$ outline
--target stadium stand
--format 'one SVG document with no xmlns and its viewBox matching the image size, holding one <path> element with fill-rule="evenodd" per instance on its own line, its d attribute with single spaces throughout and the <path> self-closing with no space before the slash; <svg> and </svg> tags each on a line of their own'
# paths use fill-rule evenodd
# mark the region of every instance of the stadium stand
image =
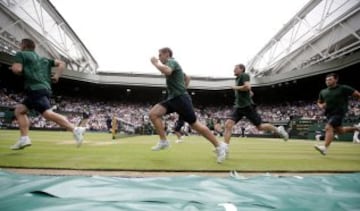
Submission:
<svg viewBox="0 0 360 211">
<path fill-rule="evenodd" d="M 67 67 L 59 84 L 53 85 L 54 94 L 53 103 L 58 111 L 66 115 L 73 123 L 80 124 L 84 118 L 84 113 L 90 114 L 86 126 L 92 131 L 109 131 L 109 117 L 116 117 L 122 121 L 130 123 L 135 127 L 143 128 L 144 118 L 152 104 L 164 98 L 166 93 L 164 89 L 164 79 L 158 75 L 126 73 L 115 73 L 97 72 L 98 64 L 91 54 L 67 23 L 49 1 L 43 1 L 41 5 L 35 1 L 4 1 L 0 5 L 2 23 L 0 37 L 0 78 L 1 100 L 0 121 L 2 127 L 16 127 L 11 114 L 14 103 L 22 100 L 22 78 L 14 75 L 8 69 L 18 48 L 19 40 L 25 36 L 29 36 L 40 43 L 38 51 L 41 55 L 60 58 L 66 61 Z M 324 74 L 335 71 L 340 74 L 340 83 L 345 83 L 359 90 L 360 88 L 358 83 L 360 63 L 359 39 L 358 35 L 360 14 L 359 1 L 349 1 L 340 5 L 334 4 L 324 11 L 325 4 L 321 0 L 308 2 L 269 42 L 247 66 L 252 78 L 253 88 L 255 94 L 254 99 L 264 120 L 279 125 L 286 125 L 290 129 L 302 119 L 314 121 L 320 121 L 320 111 L 316 109 L 315 102 L 319 90 L 324 87 Z M 204 122 L 211 118 L 224 119 L 232 106 L 234 98 L 233 91 L 227 88 L 234 83 L 234 78 L 193 77 L 188 91 L 192 97 L 199 119 Z M 51 24 L 45 24 L 41 27 L 45 28 L 50 25 L 58 29 L 49 31 L 62 33 L 67 42 L 54 39 L 59 36 L 48 37 L 35 27 L 32 17 L 36 8 L 41 8 L 41 13 Z M 352 101 L 346 122 L 350 123 L 358 121 L 359 106 L 358 102 Z M 32 114 L 32 126 L 38 128 L 55 128 L 52 124 L 45 121 L 36 114 Z M 234 128 L 234 134 L 239 134 L 242 126 L 247 134 L 253 134 L 257 133 L 247 121 L 243 121 Z M 15 8 L 29 2 L 28 9 L 31 12 L 25 13 Z M 312 24 L 307 30 L 297 30 L 302 23 Z M 65 44 L 77 46 L 73 52 L 65 52 L 69 48 Z M 175 117 L 169 117 L 167 123 L 171 129 Z M 321 11 L 326 12 L 322 17 L 314 18 L 315 14 L 321 14 Z M 277 58 L 271 61 L 271 65 L 265 65 L 268 58 Z M 272 50 L 285 44 L 284 49 L 277 51 Z M 303 122 L 302 128 L 308 128 L 307 123 Z M 293 39 L 288 39 L 289 34 L 293 35 Z M 310 23 L 308 16 L 314 19 Z M 153 133 L 148 128 L 146 133 Z M 301 134 L 304 138 L 308 134 Z"/>
<path fill-rule="evenodd" d="M 89 115 L 86 127 L 91 131 L 109 131 L 107 120 L 110 116 L 121 123 L 122 128 L 118 128 L 119 131 L 128 133 L 153 133 L 153 130 L 144 132 L 144 128 L 149 128 L 148 122 L 146 118 L 151 107 L 151 103 L 143 102 L 141 96 L 139 99 L 132 97 L 124 100 L 115 96 L 111 99 L 104 99 L 101 91 L 92 93 L 87 95 L 82 93 L 80 98 L 76 96 L 61 95 L 55 95 L 52 99 L 57 111 L 67 116 L 72 123 L 79 124 L 83 118 L 85 112 Z M 263 103 L 257 106 L 258 110 L 264 121 L 273 123 L 276 125 L 288 125 L 293 119 L 310 120 L 313 122 L 321 122 L 323 117 L 321 112 L 316 105 L 314 100 L 309 99 L 292 101 L 276 102 L 270 100 L 262 99 Z M 212 119 L 217 119 L 224 120 L 231 109 L 232 103 L 228 104 L 219 101 L 216 105 L 208 105 L 207 100 L 203 101 L 200 97 L 195 105 L 197 115 L 200 121 L 206 124 L 207 120 Z M 18 94 L 6 87 L 1 82 L 2 88 L 0 92 L 2 119 L 2 126 L 17 127 L 17 123 L 11 118 L 13 106 L 22 100 L 22 95 Z M 37 114 L 33 113 L 31 117 L 32 127 L 35 128 L 60 129 L 54 123 L 48 122 Z M 355 123 L 359 121 L 355 116 L 359 116 L 360 110 L 360 102 L 351 99 L 349 106 L 349 110 L 346 121 L 347 123 Z M 246 120 L 242 120 L 234 129 L 234 134 L 241 135 L 241 128 L 244 127 L 246 135 L 258 135 L 259 131 Z M 175 122 L 177 118 L 177 114 L 172 114 L 166 120 L 169 128 L 173 128 Z M 294 94 L 301 92 L 301 86 L 294 90 Z M 158 96 L 154 93 L 153 98 L 154 102 Z M 208 91 L 207 95 L 212 95 L 212 91 Z M 313 99 L 317 99 L 314 93 Z M 81 87 L 82 90 L 87 87 Z M 113 138 L 115 135 L 113 130 Z"/>
</svg>

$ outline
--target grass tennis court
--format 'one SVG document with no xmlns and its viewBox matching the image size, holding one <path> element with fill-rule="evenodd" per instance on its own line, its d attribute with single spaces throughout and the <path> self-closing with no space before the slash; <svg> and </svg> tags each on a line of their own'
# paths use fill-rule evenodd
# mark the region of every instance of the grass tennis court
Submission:
<svg viewBox="0 0 360 211">
<path fill-rule="evenodd" d="M 169 136 L 172 145 L 169 149 L 152 153 L 150 149 L 157 141 L 159 136 L 137 136 L 120 138 L 115 140 L 111 140 L 111 134 L 105 133 L 86 133 L 84 143 L 81 148 L 76 148 L 71 133 L 58 131 L 30 131 L 33 146 L 19 151 L 13 151 L 8 148 L 17 140 L 19 132 L 15 130 L 0 130 L 0 167 L 47 168 L 72 169 L 107 170 L 160 171 L 248 171 L 271 172 L 277 171 L 302 172 L 355 172 L 360 171 L 360 144 L 355 144 L 348 142 L 334 142 L 326 156 L 320 155 L 313 147 L 316 141 L 292 140 L 285 142 L 280 139 L 236 138 L 232 139 L 230 150 L 230 158 L 221 164 L 217 164 L 212 145 L 200 136 L 185 137 L 185 141 L 179 144 L 175 143 L 176 136 Z"/>
</svg>

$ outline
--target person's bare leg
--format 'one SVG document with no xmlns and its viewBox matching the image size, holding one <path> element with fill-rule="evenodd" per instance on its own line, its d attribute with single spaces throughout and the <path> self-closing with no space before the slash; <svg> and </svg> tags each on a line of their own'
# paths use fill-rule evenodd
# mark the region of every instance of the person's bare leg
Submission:
<svg viewBox="0 0 360 211">
<path fill-rule="evenodd" d="M 197 119 L 192 125 L 191 123 L 191 127 L 196 131 L 203 136 L 209 141 L 216 147 L 220 146 L 219 145 L 219 143 L 215 136 L 209 129 L 209 128 L 200 123 Z"/>
<path fill-rule="evenodd" d="M 325 127 L 325 144 L 324 144 L 326 148 L 328 148 L 333 140 L 334 136 L 334 129 L 335 131 L 334 127 L 333 127 L 329 124 L 328 123 Z"/>
<path fill-rule="evenodd" d="M 84 134 L 86 130 L 86 128 L 84 127 L 75 127 L 75 125 L 70 122 L 66 117 L 60 114 L 53 112 L 50 108 L 42 113 L 42 116 L 46 119 L 52 121 L 72 132 L 78 148 L 79 147 L 83 144 L 82 143 L 84 138 Z"/>
<path fill-rule="evenodd" d="M 52 121 L 56 123 L 62 127 L 66 128 L 69 131 L 73 131 L 75 127 L 66 117 L 60 114 L 56 113 L 49 109 L 43 112 L 42 115 L 45 119 Z"/>
<path fill-rule="evenodd" d="M 178 131 L 174 131 L 174 132 L 177 137 L 176 143 L 180 143 L 183 142 L 183 137 L 182 133 L 181 133 Z"/>
<path fill-rule="evenodd" d="M 180 140 L 182 136 L 181 136 L 180 132 L 174 131 L 176 132 L 174 132 L 177 137 L 178 140 Z"/>
<path fill-rule="evenodd" d="M 324 145 L 316 145 L 314 146 L 316 150 L 320 152 L 322 155 L 326 155 L 327 154 L 327 150 L 331 143 L 334 137 L 335 128 L 329 124 L 326 124 L 325 129 L 325 136 Z"/>
<path fill-rule="evenodd" d="M 353 126 L 348 126 L 342 127 L 343 126 L 335 128 L 336 135 L 337 134 L 339 134 L 352 133 L 356 131 L 359 131 L 357 127 Z"/>
<path fill-rule="evenodd" d="M 197 119 L 195 122 L 191 124 L 192 129 L 193 129 L 203 136 L 204 137 L 210 142 L 211 142 L 216 149 L 217 158 L 217 162 L 220 163 L 222 163 L 226 158 L 227 145 L 223 143 L 218 142 L 218 141 L 215 136 L 209 129 L 209 128 L 200 123 Z"/>
<path fill-rule="evenodd" d="M 258 130 L 272 132 L 278 134 L 277 129 L 276 127 L 268 123 L 263 123 L 258 126 L 257 127 Z"/>
<path fill-rule="evenodd" d="M 159 135 L 161 141 L 162 140 L 167 140 L 166 134 L 163 125 L 162 116 L 166 114 L 166 108 L 160 105 L 161 104 L 157 104 L 150 110 L 149 115 L 150 119 L 154 126 L 158 135 Z"/>
<path fill-rule="evenodd" d="M 224 141 L 226 144 L 230 144 L 230 141 L 232 133 L 233 126 L 235 125 L 235 121 L 234 121 L 230 119 L 228 119 L 227 121 L 226 119 L 225 125 L 224 140 Z"/>
<path fill-rule="evenodd" d="M 30 123 L 27 114 L 28 110 L 26 106 L 22 104 L 17 104 L 19 105 L 16 105 L 14 113 L 15 113 L 15 116 L 19 125 L 20 133 L 21 136 L 28 136 L 29 132 Z"/>
<path fill-rule="evenodd" d="M 17 105 L 16 105 L 14 113 L 18 122 L 19 126 L 20 133 L 20 137 L 16 143 L 10 147 L 10 149 L 15 150 L 21 150 L 32 145 L 29 136 L 28 137 L 30 124 L 27 114 L 28 110 L 26 106 L 23 104 L 19 104 Z"/>
<path fill-rule="evenodd" d="M 155 127 L 156 130 L 160 138 L 160 140 L 156 145 L 151 148 L 153 152 L 154 151 L 157 151 L 165 149 L 169 147 L 170 146 L 170 142 L 167 140 L 166 133 L 163 123 L 162 118 L 166 113 L 166 108 L 159 104 L 157 104 L 150 110 L 149 115 L 150 119 Z"/>
<path fill-rule="evenodd" d="M 285 130 L 283 126 L 281 126 L 278 128 L 277 129 L 274 125 L 267 123 L 263 123 L 261 124 L 257 126 L 256 126 L 258 130 L 271 132 L 277 134 L 285 140 L 283 141 L 287 141 L 289 137 L 288 133 Z"/>
</svg>

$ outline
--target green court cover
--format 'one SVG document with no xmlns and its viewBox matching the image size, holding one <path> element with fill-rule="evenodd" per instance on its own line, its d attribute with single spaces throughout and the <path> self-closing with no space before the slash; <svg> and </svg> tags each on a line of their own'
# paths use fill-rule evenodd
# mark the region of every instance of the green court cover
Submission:
<svg viewBox="0 0 360 211">
<path fill-rule="evenodd" d="M 188 211 L 205 210 L 216 211 L 257 210 L 327 210 L 360 210 L 360 173 L 355 173 L 314 176 L 278 176 L 267 174 L 247 178 L 238 174 L 229 174 L 229 177 L 208 177 L 192 175 L 186 176 L 134 178 L 93 176 L 43 176 L 18 174 L 0 170 L 0 210 L 4 211 L 11 210 L 107 210 L 134 210 L 138 211 L 151 210 L 157 211 L 168 210 L 184 210 Z"/>
</svg>

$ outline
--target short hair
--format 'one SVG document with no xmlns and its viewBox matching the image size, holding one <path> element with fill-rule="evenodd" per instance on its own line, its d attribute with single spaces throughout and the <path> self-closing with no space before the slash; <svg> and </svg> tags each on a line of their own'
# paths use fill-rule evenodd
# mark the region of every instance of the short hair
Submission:
<svg viewBox="0 0 360 211">
<path fill-rule="evenodd" d="M 246 68 L 244 64 L 239 64 L 237 66 L 241 69 L 242 69 L 244 73 L 246 69 Z"/>
<path fill-rule="evenodd" d="M 26 38 L 24 39 L 22 39 L 21 44 L 22 44 L 24 49 L 27 50 L 34 50 L 35 48 L 35 44 L 33 40 Z"/>
<path fill-rule="evenodd" d="M 330 73 L 326 75 L 326 78 L 330 77 L 334 77 L 334 79 L 338 80 L 339 79 L 339 75 L 335 73 Z"/>
<path fill-rule="evenodd" d="M 159 51 L 163 53 L 169 53 L 169 56 L 172 57 L 173 57 L 173 53 L 171 49 L 168 47 L 163 47 L 165 48 L 161 48 Z"/>
</svg>

